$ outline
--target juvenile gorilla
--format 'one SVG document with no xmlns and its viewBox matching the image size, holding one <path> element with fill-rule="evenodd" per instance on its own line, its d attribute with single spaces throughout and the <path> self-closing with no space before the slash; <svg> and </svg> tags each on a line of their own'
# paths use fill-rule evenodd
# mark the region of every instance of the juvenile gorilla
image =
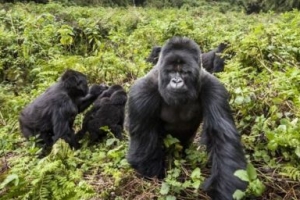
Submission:
<svg viewBox="0 0 300 200">
<path fill-rule="evenodd" d="M 220 72 L 224 71 L 225 62 L 224 64 L 225 59 L 219 55 L 227 48 L 227 44 L 221 42 L 217 48 L 206 53 L 203 53 L 201 54 L 202 58 L 202 64 L 205 69 L 210 73 L 217 72 L 215 73 Z M 146 60 L 146 61 L 151 63 L 154 65 L 156 65 L 158 61 L 160 50 L 161 52 L 161 47 L 157 46 L 153 47 L 151 52 L 149 56 Z"/>
<path fill-rule="evenodd" d="M 90 144 L 92 144 L 100 141 L 103 137 L 107 135 L 105 131 L 100 128 L 104 126 L 109 126 L 111 131 L 117 138 L 122 139 L 122 135 L 124 119 L 124 109 L 127 99 L 127 95 L 123 88 L 119 85 L 114 85 L 107 90 L 103 92 L 103 94 L 98 97 L 93 106 L 91 110 L 87 112 L 84 118 L 82 128 L 76 135 L 78 140 L 82 139 L 85 133 L 89 131 L 90 137 Z"/>
<path fill-rule="evenodd" d="M 165 153 L 163 143 L 163 139 L 167 133 L 179 139 L 183 146 L 187 147 L 192 141 L 201 122 L 203 122 L 203 128 L 202 139 L 207 148 L 212 164 L 211 175 L 204 185 L 204 189 L 208 191 L 213 200 L 232 200 L 232 196 L 236 189 L 245 190 L 247 185 L 233 174 L 237 169 L 246 169 L 246 162 L 242 146 L 240 140 L 240 136 L 236 129 L 228 101 L 228 94 L 225 88 L 215 77 L 204 70 L 200 66 L 200 50 L 197 44 L 188 38 L 174 37 L 167 42 L 162 48 L 157 65 L 145 76 L 136 81 L 130 89 L 128 103 L 128 118 L 130 139 L 130 143 L 127 158 L 132 167 L 145 177 L 154 177 L 163 178 L 165 175 Z"/>
<path fill-rule="evenodd" d="M 19 119 L 20 128 L 22 133 L 27 139 L 32 136 L 39 135 L 43 149 L 41 156 L 46 155 L 53 145 L 59 138 L 63 139 L 72 147 L 76 149 L 80 147 L 74 136 L 74 132 L 72 128 L 76 115 L 86 109 L 102 92 L 106 88 L 105 86 L 93 85 L 89 91 L 87 83 L 87 79 L 85 75 L 79 72 L 72 70 L 67 70 L 61 77 L 58 82 L 50 87 L 42 94 L 31 103 L 24 108 L 21 113 Z"/>
<path fill-rule="evenodd" d="M 161 47 L 159 46 L 154 46 L 152 49 L 150 54 L 146 60 L 148 62 L 154 64 L 152 65 L 156 65 L 157 61 L 158 63 L 159 54 L 161 50 Z"/>
<path fill-rule="evenodd" d="M 225 61 L 223 57 L 220 56 L 220 52 L 221 53 L 227 48 L 227 44 L 221 42 L 217 48 L 206 53 L 203 53 L 202 56 L 202 60 L 203 66 L 209 73 L 217 72 L 215 73 L 224 71 L 224 67 L 225 63 L 223 62 Z"/>
</svg>

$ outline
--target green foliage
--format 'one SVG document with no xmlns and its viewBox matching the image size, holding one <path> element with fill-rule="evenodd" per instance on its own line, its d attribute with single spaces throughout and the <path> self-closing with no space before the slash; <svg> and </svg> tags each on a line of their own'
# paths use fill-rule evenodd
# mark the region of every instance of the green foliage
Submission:
<svg viewBox="0 0 300 200">
<path fill-rule="evenodd" d="M 184 194 L 185 198 L 195 198 L 199 197 L 198 191 L 200 187 L 203 183 L 204 179 L 203 175 L 199 166 L 204 166 L 203 163 L 206 162 L 206 155 L 196 149 L 194 145 L 189 148 L 185 150 L 185 155 L 183 159 L 182 152 L 183 148 L 180 144 L 178 139 L 174 138 L 168 134 L 164 141 L 169 157 L 169 169 L 167 172 L 167 176 L 162 183 L 160 191 L 160 194 L 167 199 L 172 199 L 176 196 Z"/>
<path fill-rule="evenodd" d="M 65 143 L 61 141 L 55 145 L 51 154 L 43 159 L 37 159 L 36 155 L 40 150 L 33 141 L 25 141 L 18 129 L 18 114 L 23 107 L 56 81 L 64 69 L 71 68 L 87 74 L 90 83 L 122 84 L 127 90 L 134 80 L 142 76 L 153 67 L 145 61 L 153 45 L 162 45 L 166 40 L 175 35 L 187 36 L 194 39 L 204 52 L 212 49 L 225 40 L 232 44 L 224 54 L 228 58 L 224 72 L 216 75 L 224 84 L 230 93 L 230 103 L 249 161 L 255 166 L 257 174 L 252 166 L 245 171 L 236 172 L 239 177 L 250 182 L 247 192 L 236 191 L 236 199 L 243 197 L 260 196 L 265 185 L 264 199 L 274 194 L 286 199 L 300 199 L 300 194 L 296 191 L 290 192 L 300 181 L 299 159 L 300 155 L 300 98 L 300 68 L 300 31 L 299 27 L 300 15 L 297 10 L 281 14 L 267 13 L 269 14 L 250 15 L 225 9 L 227 4 L 208 4 L 197 0 L 199 7 L 183 5 L 180 9 L 152 6 L 145 8 L 130 7 L 122 8 L 66 6 L 56 3 L 43 5 L 33 4 L 0 4 L 0 191 L 1 199 L 125 199 L 207 199 L 200 186 L 209 175 L 205 147 L 194 144 L 184 152 L 177 139 L 167 136 L 164 142 L 168 153 L 167 166 L 167 176 L 162 183 L 155 180 L 149 181 L 139 178 L 129 166 L 126 160 L 126 153 L 128 146 L 128 137 L 123 141 L 119 141 L 111 135 L 101 143 L 92 147 L 87 147 L 87 141 L 83 141 L 83 147 L 77 151 L 71 151 Z M 82 115 L 78 115 L 74 128 L 78 130 L 82 120 Z"/>
<path fill-rule="evenodd" d="M 271 10 L 274 11 L 282 12 L 287 11 L 291 11 L 294 9 L 300 9 L 300 2 L 297 0 L 236 0 L 220 0 L 218 1 L 225 2 L 226 2 L 237 5 L 241 7 L 243 7 L 247 14 L 263 12 L 266 12 Z"/>
<path fill-rule="evenodd" d="M 246 196 L 250 194 L 252 194 L 257 197 L 261 196 L 265 189 L 265 187 L 262 182 L 258 179 L 257 173 L 254 167 L 251 163 L 248 163 L 247 168 L 246 170 L 238 170 L 233 174 L 249 184 L 247 189 L 245 192 L 237 189 L 233 195 L 234 199 L 238 199 L 236 200 L 242 199 Z"/>
</svg>

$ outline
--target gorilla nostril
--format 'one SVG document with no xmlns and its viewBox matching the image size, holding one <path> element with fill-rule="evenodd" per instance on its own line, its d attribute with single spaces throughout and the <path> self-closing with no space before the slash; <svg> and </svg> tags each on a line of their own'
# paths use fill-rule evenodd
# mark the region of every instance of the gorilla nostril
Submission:
<svg viewBox="0 0 300 200">
<path fill-rule="evenodd" d="M 182 79 L 173 78 L 171 81 L 173 83 L 177 84 L 183 82 Z"/>
</svg>

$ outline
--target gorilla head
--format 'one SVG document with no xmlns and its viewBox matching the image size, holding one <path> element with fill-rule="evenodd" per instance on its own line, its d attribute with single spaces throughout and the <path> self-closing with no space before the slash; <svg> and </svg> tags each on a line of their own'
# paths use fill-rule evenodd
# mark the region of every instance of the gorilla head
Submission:
<svg viewBox="0 0 300 200">
<path fill-rule="evenodd" d="M 150 54 L 146 60 L 148 62 L 152 63 L 154 65 L 158 62 L 159 54 L 161 51 L 161 47 L 159 46 L 154 46 L 152 49 Z"/>
<path fill-rule="evenodd" d="M 62 76 L 60 81 L 70 96 L 84 96 L 87 94 L 88 90 L 87 78 L 86 77 L 84 74 L 77 72 L 73 70 L 67 70 Z"/>
<path fill-rule="evenodd" d="M 240 136 L 236 129 L 228 101 L 228 93 L 218 79 L 200 67 L 200 49 L 194 41 L 187 38 L 175 37 L 168 41 L 162 48 L 158 62 L 147 75 L 137 80 L 130 88 L 128 102 L 128 126 L 130 138 L 130 142 L 127 157 L 129 163 L 135 169 L 144 177 L 154 177 L 163 178 L 165 175 L 165 153 L 163 139 L 167 133 L 177 138 L 185 149 L 192 141 L 202 121 L 202 142 L 206 144 L 212 166 L 211 175 L 206 182 L 204 187 L 209 193 L 213 200 L 232 200 L 232 195 L 237 189 L 245 190 L 248 185 L 233 174 L 237 169 L 246 169 L 246 161 L 240 140 Z"/>
<path fill-rule="evenodd" d="M 161 55 L 158 62 L 158 87 L 160 94 L 163 98 L 166 103 L 170 105 L 181 105 L 190 101 L 196 100 L 198 96 L 200 81 L 199 77 L 200 75 L 200 50 L 198 46 L 194 41 L 188 40 L 184 38 L 175 38 L 165 45 L 162 50 Z"/>
</svg>

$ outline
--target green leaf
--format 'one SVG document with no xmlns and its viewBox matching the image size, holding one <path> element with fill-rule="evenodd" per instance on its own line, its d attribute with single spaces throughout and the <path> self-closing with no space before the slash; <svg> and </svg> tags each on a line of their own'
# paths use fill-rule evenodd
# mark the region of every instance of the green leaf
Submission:
<svg viewBox="0 0 300 200">
<path fill-rule="evenodd" d="M 239 105 L 243 103 L 244 97 L 242 96 L 237 96 L 235 99 L 235 103 Z"/>
<path fill-rule="evenodd" d="M 250 184 L 251 186 L 249 187 L 251 187 L 254 194 L 254 195 L 258 197 L 261 196 L 265 189 L 265 188 L 264 184 L 259 180 L 257 179 Z"/>
<path fill-rule="evenodd" d="M 240 87 L 239 87 L 235 89 L 234 92 L 234 93 L 238 94 L 242 93 L 242 91 Z"/>
<path fill-rule="evenodd" d="M 273 151 L 277 150 L 278 146 L 278 144 L 275 140 L 271 140 L 268 144 L 267 146 L 268 148 L 269 149 Z"/>
<path fill-rule="evenodd" d="M 239 178 L 244 181 L 249 182 L 249 179 L 248 174 L 246 170 L 239 170 L 235 171 L 234 175 L 238 177 Z"/>
<path fill-rule="evenodd" d="M 116 138 L 109 138 L 111 139 L 107 139 L 106 144 L 107 148 L 108 147 L 114 144 L 117 140 Z"/>
<path fill-rule="evenodd" d="M 248 177 L 251 179 L 249 180 L 253 180 L 257 178 L 257 174 L 256 170 L 252 164 L 250 163 L 248 163 L 247 165 L 247 169 Z"/>
<path fill-rule="evenodd" d="M 191 178 L 194 180 L 196 178 L 200 178 L 201 177 L 201 173 L 200 168 L 196 167 L 198 168 L 195 168 L 191 174 Z"/>
<path fill-rule="evenodd" d="M 176 200 L 176 198 L 177 197 L 173 196 L 168 195 L 166 198 L 166 200 Z"/>
<path fill-rule="evenodd" d="M 295 151 L 295 153 L 300 159 L 300 147 L 298 146 Z"/>
<path fill-rule="evenodd" d="M 192 184 L 193 188 L 198 189 L 199 189 L 200 185 L 201 185 L 201 181 L 199 180 L 197 180 Z"/>
<path fill-rule="evenodd" d="M 18 175 L 14 174 L 10 174 L 12 175 L 8 175 L 5 180 L 1 183 L 0 188 L 1 189 L 2 189 L 11 182 L 15 181 L 14 182 L 14 185 L 17 186 L 19 182 L 19 179 Z"/>
<path fill-rule="evenodd" d="M 245 195 L 245 192 L 244 192 L 240 190 L 236 190 L 233 195 L 233 199 L 237 200 L 241 200 Z"/>
<path fill-rule="evenodd" d="M 160 194 L 164 195 L 168 194 L 168 193 L 170 189 L 169 185 L 167 183 L 163 182 L 161 187 Z"/>
</svg>

